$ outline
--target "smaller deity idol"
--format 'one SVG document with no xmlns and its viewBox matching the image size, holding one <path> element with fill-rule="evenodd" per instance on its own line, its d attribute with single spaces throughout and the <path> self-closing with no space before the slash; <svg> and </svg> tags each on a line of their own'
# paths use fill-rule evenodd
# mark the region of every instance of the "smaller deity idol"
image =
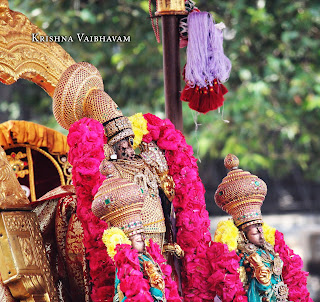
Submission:
<svg viewBox="0 0 320 302">
<path fill-rule="evenodd" d="M 163 274 L 159 265 L 152 257 L 147 251 L 145 247 L 145 238 L 143 233 L 132 235 L 128 234 L 127 236 L 131 242 L 132 248 L 138 252 L 139 269 L 145 282 L 146 279 L 149 284 L 148 289 L 153 301 L 166 301 L 165 296 L 165 283 Z M 125 278 L 128 276 L 134 276 L 134 270 L 130 272 L 121 273 L 121 265 L 119 268 L 116 264 L 120 261 L 116 261 L 115 291 L 114 302 L 124 301 L 127 296 L 125 291 L 121 291 L 121 280 L 119 279 L 119 275 Z M 108 240 L 104 243 L 108 246 Z M 118 257 L 118 260 L 122 255 L 121 253 Z"/>
<path fill-rule="evenodd" d="M 233 221 L 238 230 L 238 242 L 237 253 L 240 258 L 240 278 L 244 286 L 249 302 L 284 302 L 288 301 L 288 287 L 283 281 L 282 274 L 283 262 L 270 243 L 266 242 L 263 231 L 263 222 L 261 212 L 261 207 L 267 192 L 267 187 L 264 181 L 246 171 L 238 168 L 239 161 L 236 156 L 229 154 L 225 159 L 225 165 L 230 171 L 218 187 L 215 194 L 215 200 L 216 204 L 233 217 Z"/>
<path fill-rule="evenodd" d="M 159 263 L 147 251 L 145 243 L 144 229 L 141 217 L 141 213 L 144 202 L 145 194 L 137 184 L 129 182 L 122 178 L 111 176 L 103 182 L 96 195 L 92 204 L 92 212 L 101 219 L 107 222 L 109 227 L 104 233 L 102 239 L 106 245 L 109 256 L 113 259 L 116 267 L 115 282 L 115 289 L 114 302 L 123 301 L 128 298 L 145 299 L 139 295 L 145 295 L 150 298 L 145 301 L 166 301 L 165 294 L 165 277 L 162 272 Z M 158 254 L 161 258 L 160 249 L 157 245 Z"/>
<path fill-rule="evenodd" d="M 266 242 L 263 233 L 262 224 L 258 223 L 241 228 L 240 235 L 238 242 L 238 254 L 241 258 L 240 263 L 240 269 L 241 279 L 247 292 L 249 302 L 254 301 L 272 302 L 279 301 L 288 301 L 288 289 L 282 279 L 282 275 L 283 262 L 275 251 L 272 245 Z"/>
</svg>

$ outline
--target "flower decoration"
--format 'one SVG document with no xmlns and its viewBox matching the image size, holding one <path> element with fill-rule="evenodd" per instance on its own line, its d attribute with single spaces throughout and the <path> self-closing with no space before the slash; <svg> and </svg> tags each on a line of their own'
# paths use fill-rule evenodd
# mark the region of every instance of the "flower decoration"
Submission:
<svg viewBox="0 0 320 302">
<path fill-rule="evenodd" d="M 102 240 L 105 245 L 107 249 L 108 254 L 113 260 L 116 253 L 115 249 L 118 244 L 126 244 L 131 245 L 131 241 L 129 239 L 121 229 L 114 227 L 110 227 L 112 228 L 106 229 L 103 233 Z"/>
<path fill-rule="evenodd" d="M 171 266 L 166 264 L 166 260 L 161 253 L 160 248 L 159 246 L 150 239 L 149 244 L 148 248 L 147 246 L 147 251 L 152 258 L 158 263 L 164 276 L 165 286 L 165 296 L 167 301 L 170 302 L 180 302 L 182 301 L 180 296 L 179 295 L 176 282 L 172 280 L 171 276 L 172 270 Z"/>
<path fill-rule="evenodd" d="M 227 245 L 228 247 L 229 251 L 236 250 L 237 248 L 237 242 L 239 233 L 238 229 L 234 224 L 232 220 L 223 220 L 218 223 L 217 228 L 215 232 L 214 239 L 215 242 L 219 242 Z"/>
<path fill-rule="evenodd" d="M 116 245 L 114 260 L 119 273 L 117 273 L 120 283 L 120 288 L 125 294 L 128 301 L 153 301 L 150 292 L 150 285 L 147 280 L 143 278 L 143 274 L 140 270 L 138 255 L 137 251 L 131 248 L 131 246 L 126 244 Z M 172 271 L 169 265 L 165 264 L 166 260 L 162 255 L 159 246 L 150 239 L 150 246 L 146 248 L 148 253 L 155 262 L 159 265 L 164 276 L 165 284 L 165 297 L 168 302 L 182 302 L 178 292 L 176 282 L 172 281 L 171 274 Z"/>
<path fill-rule="evenodd" d="M 198 174 L 198 168 L 193 153 L 192 147 L 187 144 L 184 137 L 169 120 L 163 120 L 149 113 L 139 118 L 141 123 L 146 119 L 148 133 L 144 134 L 142 140 L 146 142 L 155 141 L 165 153 L 169 168 L 169 173 L 175 181 L 175 190 L 176 194 L 173 203 L 177 220 L 177 242 L 185 252 L 185 256 L 182 260 L 182 281 L 184 301 L 212 301 L 217 293 L 221 297 L 223 302 L 228 301 L 243 302 L 247 301 L 237 269 L 239 265 L 239 257 L 234 250 L 230 251 L 228 246 L 234 246 L 229 236 L 221 236 L 229 245 L 218 242 L 212 242 L 209 230 L 210 224 L 209 216 L 206 210 L 204 194 L 205 190 Z M 68 141 L 70 148 L 68 160 L 73 166 L 73 183 L 76 188 L 78 206 L 77 214 L 82 224 L 84 232 L 84 244 L 86 251 L 86 257 L 89 262 L 92 291 L 91 298 L 93 302 L 108 301 L 113 301 L 115 266 L 101 239 L 107 224 L 92 214 L 91 205 L 94 196 L 104 179 L 99 170 L 99 166 L 104 157 L 103 146 L 106 142 L 102 125 L 95 120 L 84 118 L 70 126 Z M 307 273 L 302 271 L 303 264 L 301 258 L 285 245 L 282 234 L 264 224 L 265 239 L 273 245 L 284 262 L 283 277 L 289 288 L 289 299 L 293 301 L 312 302 L 306 287 L 306 281 Z M 136 274 L 122 282 L 123 289 L 132 289 L 132 301 L 152 301 L 148 295 L 148 286 L 139 273 L 137 265 L 137 258 L 130 245 L 122 244 L 115 247 L 117 253 L 114 258 L 118 266 L 124 268 L 134 266 Z M 166 298 L 170 301 L 180 301 L 176 288 L 176 284 L 170 277 L 171 267 L 164 264 L 163 258 L 151 240 L 150 245 L 147 249 L 154 259 L 160 266 L 165 276 L 166 288 Z M 118 275 L 120 280 L 125 278 L 125 274 L 119 271 Z M 222 230 L 227 229 L 226 225 L 221 225 Z M 127 259 L 126 263 L 122 263 L 123 259 Z"/>
<path fill-rule="evenodd" d="M 227 245 L 230 252 L 237 249 L 237 243 L 239 232 L 238 228 L 234 224 L 232 219 L 228 219 L 230 220 L 224 220 L 219 222 L 214 236 L 214 240 L 215 242 L 219 242 Z M 264 235 L 266 241 L 274 246 L 275 242 L 275 228 L 272 227 L 264 223 L 262 229 L 263 227 L 263 231 Z"/>
<path fill-rule="evenodd" d="M 142 140 L 143 135 L 144 135 L 148 134 L 147 123 L 142 114 L 143 113 L 138 113 L 134 115 L 130 117 L 129 116 L 130 123 L 131 121 L 133 131 L 135 136 L 134 138 L 134 142 L 133 147 L 135 149 L 139 146 Z"/>
<path fill-rule="evenodd" d="M 72 125 L 69 130 L 68 138 L 68 142 L 70 149 L 68 156 L 68 160 L 73 167 L 72 171 L 73 183 L 76 189 L 77 201 L 77 215 L 82 224 L 84 232 L 84 244 L 86 252 L 86 258 L 89 263 L 90 274 L 92 286 L 91 298 L 93 302 L 104 301 L 110 302 L 113 300 L 115 267 L 113 262 L 107 253 L 107 251 L 101 239 L 103 232 L 107 227 L 107 224 L 94 215 L 91 210 L 91 204 L 95 194 L 105 178 L 99 171 L 99 166 L 104 157 L 103 146 L 106 142 L 103 127 L 98 121 L 87 118 L 83 118 Z"/>
<path fill-rule="evenodd" d="M 193 153 L 192 147 L 187 144 L 181 132 L 175 129 L 174 125 L 168 120 L 163 120 L 152 114 L 145 114 L 140 122 L 146 121 L 148 133 L 143 136 L 144 142 L 156 141 L 159 147 L 164 150 L 169 168 L 169 173 L 174 179 L 176 186 L 176 193 L 173 203 L 177 219 L 177 242 L 185 252 L 182 269 L 183 281 L 183 290 L 185 297 L 184 301 L 196 301 L 200 299 L 205 302 L 213 299 L 208 287 L 207 278 L 209 274 L 209 264 L 206 255 L 206 250 L 211 242 L 211 238 L 209 230 L 210 222 L 208 213 L 205 208 L 204 189 L 203 185 L 198 174 L 198 168 Z M 104 231 L 107 227 L 106 223 L 94 216 L 91 210 L 91 203 L 95 194 L 105 178 L 99 173 L 99 165 L 103 158 L 103 146 L 105 139 L 102 125 L 95 120 L 84 118 L 73 125 L 70 129 L 68 137 L 68 142 L 70 146 L 69 159 L 73 167 L 73 182 L 77 191 L 78 205 L 77 212 L 84 228 L 84 243 L 86 250 L 86 257 L 89 262 L 92 285 L 92 292 L 91 297 L 94 302 L 107 301 L 112 301 L 114 289 L 114 276 L 115 268 L 114 263 L 108 254 L 101 239 Z M 171 289 L 172 302 L 178 297 L 173 289 L 177 284 L 167 276 L 166 282 Z M 171 268 L 167 266 L 164 269 L 169 277 Z"/>
<path fill-rule="evenodd" d="M 209 289 L 208 278 L 210 273 L 209 269 L 210 265 L 206 256 L 206 251 L 211 241 L 211 236 L 209 231 L 210 223 L 209 216 L 206 208 L 204 195 L 205 191 L 198 173 L 198 166 L 194 157 L 192 147 L 187 144 L 183 135 L 180 131 L 175 129 L 174 125 L 167 119 L 163 120 L 149 113 L 144 116 L 148 123 L 148 133 L 142 139 L 146 142 L 155 141 L 160 149 L 165 150 L 165 155 L 169 169 L 169 175 L 171 175 L 175 183 L 175 197 L 172 201 L 176 216 L 177 238 L 177 242 L 185 252 L 185 256 L 182 260 L 182 284 L 184 297 L 184 301 L 212 301 L 214 297 Z"/>
<path fill-rule="evenodd" d="M 149 291 L 150 287 L 147 279 L 143 278 L 143 274 L 140 270 L 140 268 L 138 256 L 138 252 L 129 245 L 125 244 L 121 244 L 116 246 L 116 253 L 114 257 L 115 265 L 118 270 L 117 275 L 120 281 L 120 287 L 121 291 L 125 293 L 128 301 L 140 301 L 153 302 L 153 299 Z"/>
<path fill-rule="evenodd" d="M 293 250 L 288 247 L 285 242 L 282 233 L 276 230 L 275 235 L 275 252 L 279 253 L 279 255 L 283 262 L 283 269 L 282 274 L 284 282 L 288 286 L 289 290 L 289 300 L 296 302 L 313 302 L 308 291 L 307 286 L 307 279 L 308 273 L 302 270 L 303 266 L 303 262 L 300 256 L 294 253 Z"/>
<path fill-rule="evenodd" d="M 263 231 L 265 239 L 265 240 L 273 246 L 275 246 L 275 235 L 276 229 L 272 227 L 265 223 L 264 223 L 262 227 L 263 227 Z"/>
<path fill-rule="evenodd" d="M 218 295 L 223 302 L 239 301 L 243 302 L 248 301 L 238 272 L 240 259 L 235 250 L 229 251 L 228 246 L 219 242 L 214 242 L 210 247 L 207 252 L 207 257 L 208 257 L 211 269 L 211 274 L 208 281 L 210 285 L 210 287 L 214 290 L 214 294 Z"/>
</svg>

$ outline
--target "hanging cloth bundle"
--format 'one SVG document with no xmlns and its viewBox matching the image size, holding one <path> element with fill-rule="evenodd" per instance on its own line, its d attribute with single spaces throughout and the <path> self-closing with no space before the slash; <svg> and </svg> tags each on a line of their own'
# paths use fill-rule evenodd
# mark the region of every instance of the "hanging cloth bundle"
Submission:
<svg viewBox="0 0 320 302">
<path fill-rule="evenodd" d="M 229 91 L 222 83 L 228 80 L 231 69 L 231 61 L 224 55 L 223 46 L 223 37 L 222 30 L 216 27 L 209 12 L 191 12 L 188 17 L 188 33 L 187 62 L 184 71 L 184 79 L 186 84 L 181 94 L 181 100 L 189 103 L 189 107 L 197 112 L 204 113 L 218 108 L 223 105 L 224 95 Z"/>
</svg>

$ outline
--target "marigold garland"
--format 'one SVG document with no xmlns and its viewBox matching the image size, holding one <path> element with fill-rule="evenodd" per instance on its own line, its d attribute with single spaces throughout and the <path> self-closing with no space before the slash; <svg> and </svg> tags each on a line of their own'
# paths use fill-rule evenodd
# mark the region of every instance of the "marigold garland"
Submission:
<svg viewBox="0 0 320 302">
<path fill-rule="evenodd" d="M 133 148 L 136 149 L 140 144 L 144 135 L 148 134 L 147 123 L 142 114 L 143 113 L 138 113 L 134 115 L 129 117 L 130 123 L 131 121 L 133 131 L 135 135 L 134 140 Z"/>
<path fill-rule="evenodd" d="M 237 244 L 238 236 L 239 232 L 238 229 L 233 222 L 233 220 L 223 220 L 218 223 L 217 228 L 215 232 L 214 239 L 215 242 L 219 242 L 227 245 L 229 250 L 229 251 L 236 250 L 237 248 Z M 263 231 L 264 235 L 266 241 L 274 246 L 275 242 L 275 233 L 276 229 L 271 227 L 265 223 L 264 223 L 262 227 L 263 227 Z"/>
<path fill-rule="evenodd" d="M 266 241 L 272 245 L 275 246 L 275 235 L 276 229 L 272 227 L 265 223 L 264 223 L 262 227 L 263 227 L 263 231 L 264 235 Z"/>
<path fill-rule="evenodd" d="M 126 244 L 131 245 L 131 241 L 129 239 L 122 230 L 116 227 L 112 227 L 107 229 L 103 232 L 102 240 L 105 245 L 106 246 L 108 255 L 109 255 L 113 260 L 116 253 L 115 247 L 116 249 L 117 244 Z"/>
<path fill-rule="evenodd" d="M 217 228 L 215 232 L 214 239 L 215 242 L 219 242 L 227 245 L 229 250 L 229 251 L 236 250 L 237 248 L 237 244 L 238 236 L 239 232 L 237 227 L 234 224 L 232 220 L 223 220 L 218 223 Z"/>
</svg>

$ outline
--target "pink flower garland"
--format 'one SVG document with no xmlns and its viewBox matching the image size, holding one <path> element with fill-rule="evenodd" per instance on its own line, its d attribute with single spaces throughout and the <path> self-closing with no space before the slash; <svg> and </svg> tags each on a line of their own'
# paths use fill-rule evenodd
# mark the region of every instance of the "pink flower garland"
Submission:
<svg viewBox="0 0 320 302">
<path fill-rule="evenodd" d="M 213 242 L 207 252 L 208 259 L 210 263 L 211 267 L 211 275 L 208 281 L 209 281 L 212 291 L 217 295 L 218 295 L 223 302 L 229 302 L 233 301 L 240 302 L 247 302 L 248 300 L 241 281 L 240 279 L 238 270 L 239 268 L 240 257 L 233 251 L 229 252 L 228 245 L 217 242 Z"/>
<path fill-rule="evenodd" d="M 84 117 L 83 119 L 73 124 L 69 131 L 68 139 L 68 143 L 70 147 L 69 156 L 69 161 L 73 166 L 73 183 L 76 187 L 78 204 L 77 211 L 78 216 L 82 224 L 84 232 L 84 243 L 86 250 L 86 257 L 89 262 L 92 291 L 91 297 L 94 302 L 112 301 L 114 290 L 114 280 L 115 268 L 111 259 L 108 255 L 101 239 L 103 232 L 107 227 L 106 223 L 94 216 L 91 210 L 91 205 L 93 198 L 104 178 L 99 171 L 99 167 L 100 163 L 104 157 L 103 150 L 103 144 L 106 143 L 103 128 L 99 122 Z M 181 301 L 176 287 L 176 283 L 171 279 L 170 272 L 171 267 L 161 263 L 161 267 L 166 273 L 166 277 L 168 297 L 171 301 Z"/>
<path fill-rule="evenodd" d="M 225 301 L 246 302 L 247 298 L 244 292 L 235 268 L 239 266 L 239 257 L 233 252 L 228 253 L 228 248 L 220 243 L 212 243 L 210 247 L 211 237 L 208 230 L 210 224 L 208 213 L 205 209 L 204 189 L 198 174 L 196 160 L 193 156 L 192 147 L 187 145 L 181 132 L 175 129 L 172 123 L 168 120 L 163 120 L 151 114 L 144 115 L 148 123 L 149 133 L 144 136 L 144 141 L 148 142 L 152 140 L 157 141 L 158 146 L 165 151 L 170 173 L 176 184 L 176 195 L 173 201 L 177 218 L 178 242 L 185 252 L 182 271 L 183 275 L 183 289 L 185 301 L 201 301 L 212 300 L 216 292 L 220 296 L 225 295 Z M 85 118 L 73 124 L 70 129 L 68 137 L 69 150 L 69 161 L 73 166 L 73 183 L 76 187 L 78 204 L 77 213 L 84 229 L 84 243 L 86 250 L 86 257 L 89 262 L 92 287 L 92 293 L 91 297 L 94 302 L 112 301 L 114 290 L 114 265 L 106 250 L 101 238 L 103 232 L 107 225 L 91 213 L 91 203 L 95 194 L 105 178 L 99 173 L 99 165 L 104 157 L 102 144 L 106 143 L 102 125 L 94 120 Z M 275 250 L 284 262 L 283 277 L 289 288 L 289 299 L 294 302 L 303 301 L 312 302 L 306 286 L 307 273 L 302 271 L 302 260 L 285 244 L 282 233 L 276 231 L 276 237 Z M 171 301 L 180 301 L 175 282 L 170 277 L 171 267 L 163 263 L 163 258 L 153 244 L 148 251 L 161 267 L 166 277 L 166 298 Z M 230 300 L 229 292 L 235 293 L 234 300 Z"/>
<path fill-rule="evenodd" d="M 300 256 L 294 253 L 293 250 L 288 247 L 285 242 L 282 233 L 276 230 L 275 237 L 275 252 L 279 253 L 280 258 L 282 259 L 284 263 L 282 275 L 285 283 L 289 289 L 289 300 L 296 302 L 312 302 L 312 300 L 306 286 L 308 273 L 303 271 L 302 270 L 303 266 L 303 262 Z"/>
<path fill-rule="evenodd" d="M 86 257 L 89 262 L 90 274 L 92 285 L 92 292 L 91 297 L 94 302 L 112 301 L 114 293 L 114 277 L 115 271 L 113 261 L 108 255 L 104 244 L 101 239 L 103 232 L 107 227 L 106 223 L 101 220 L 94 215 L 91 210 L 91 204 L 94 196 L 105 177 L 99 172 L 99 167 L 100 163 L 104 157 L 103 146 L 105 138 L 103 127 L 98 121 L 86 118 L 85 117 L 71 126 L 68 136 L 68 142 L 70 149 L 68 159 L 72 166 L 73 183 L 76 189 L 77 199 L 77 214 L 82 224 L 84 235 L 84 244 L 86 251 Z"/>
<path fill-rule="evenodd" d="M 118 277 L 120 281 L 120 288 L 126 295 L 128 302 L 133 301 L 139 302 L 142 301 L 148 302 L 149 301 L 154 301 L 149 291 L 150 289 L 150 285 L 148 281 L 143 278 L 143 274 L 140 270 L 138 255 L 137 251 L 133 249 L 130 245 L 123 244 L 116 247 L 117 253 L 114 258 L 116 266 L 118 269 Z M 165 264 L 165 260 L 160 251 L 159 246 L 150 240 L 150 247 L 147 247 L 147 251 L 150 255 L 159 265 L 164 275 L 165 287 L 165 296 L 168 302 L 181 302 L 181 298 L 179 296 L 176 283 L 172 280 L 171 275 L 172 270 L 170 266 Z"/>
<path fill-rule="evenodd" d="M 132 249 L 131 245 L 121 244 L 122 245 L 117 245 L 116 249 L 117 253 L 114 258 L 116 267 L 119 269 L 117 274 L 120 281 L 120 287 L 121 291 L 125 293 L 128 302 L 139 301 L 153 302 L 153 299 L 149 291 L 150 285 L 148 281 L 143 276 L 143 274 L 140 270 L 140 268 L 137 249 Z"/>
<path fill-rule="evenodd" d="M 166 264 L 165 265 L 166 260 L 161 253 L 161 251 L 159 245 L 150 240 L 150 245 L 151 246 L 147 247 L 147 251 L 153 259 L 155 261 L 158 263 L 164 276 L 165 286 L 165 296 L 167 301 L 170 302 L 180 302 L 182 301 L 180 296 L 179 295 L 176 282 L 172 280 L 171 276 L 172 270 L 171 266 Z"/>
<path fill-rule="evenodd" d="M 175 129 L 174 125 L 168 120 L 163 120 L 149 113 L 144 115 L 145 119 L 147 120 L 149 133 L 143 137 L 144 142 L 156 141 L 158 147 L 165 151 L 165 155 L 169 166 L 169 173 L 175 182 L 175 189 L 176 195 L 173 202 L 177 219 L 176 226 L 178 230 L 177 237 L 178 243 L 185 252 L 185 256 L 182 261 L 183 265 L 182 269 L 184 301 L 212 301 L 213 297 L 209 289 L 208 276 L 209 278 L 209 263 L 206 254 L 207 249 L 211 240 L 211 236 L 209 231 L 210 223 L 208 212 L 206 210 L 205 200 L 204 196 L 205 190 L 198 174 L 198 168 L 193 154 L 192 147 L 187 144 L 183 135 L 180 131 Z"/>
</svg>

